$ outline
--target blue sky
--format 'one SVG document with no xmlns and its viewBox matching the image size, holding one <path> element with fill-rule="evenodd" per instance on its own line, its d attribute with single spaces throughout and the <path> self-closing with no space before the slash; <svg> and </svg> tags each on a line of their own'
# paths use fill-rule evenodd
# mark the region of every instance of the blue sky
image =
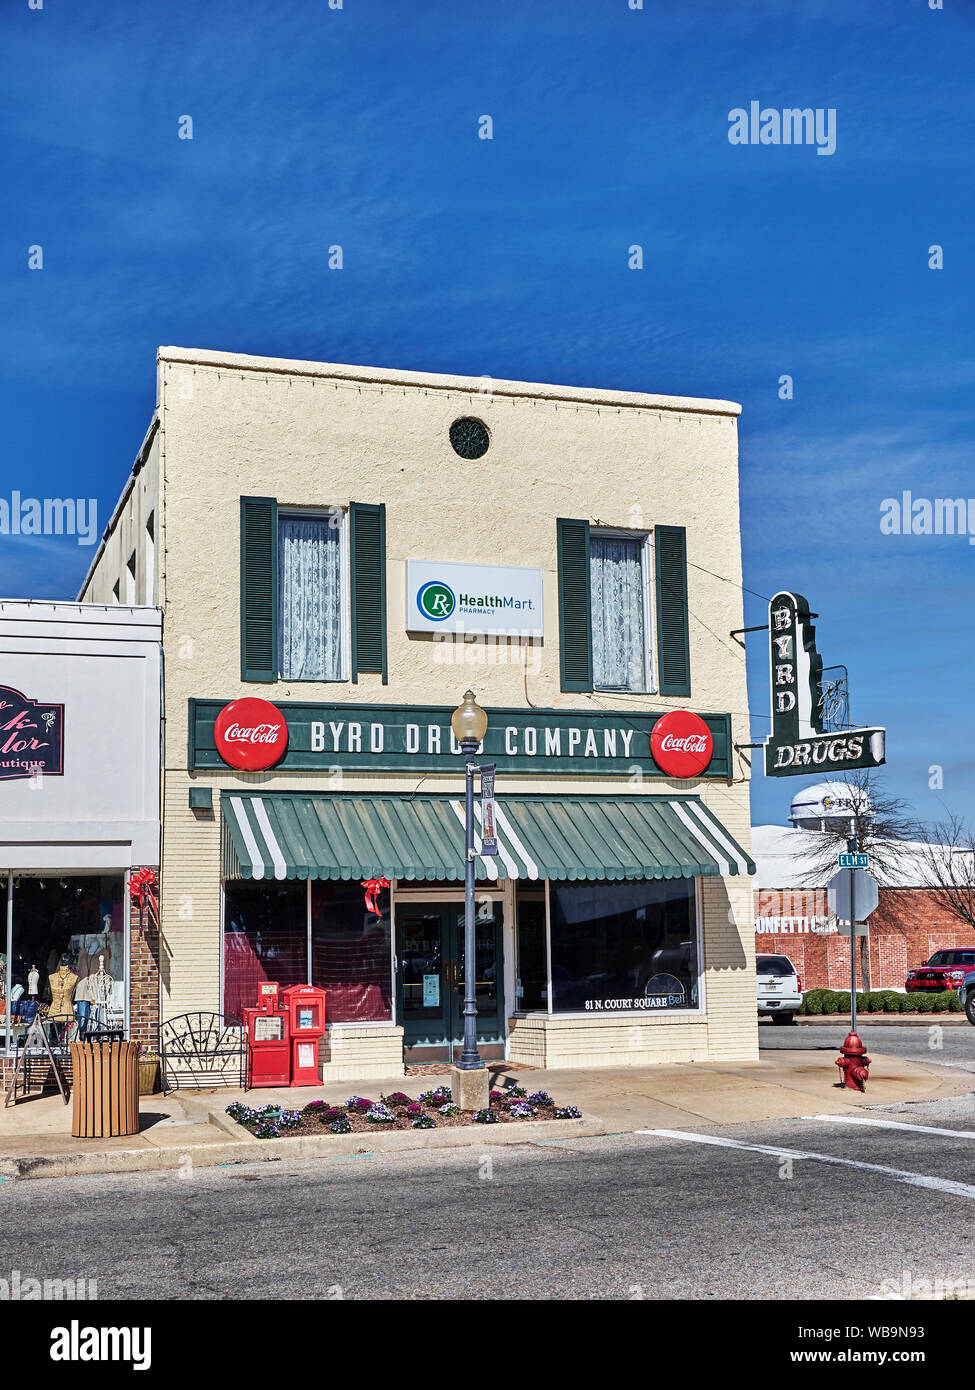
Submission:
<svg viewBox="0 0 975 1390">
<path fill-rule="evenodd" d="M 908 489 L 917 497 L 973 497 L 973 299 L 975 10 L 967 0 L 875 0 L 868 8 L 840 1 L 662 0 L 538 0 L 519 6 L 459 0 L 345 0 L 337 11 L 324 0 L 106 0 L 97 4 L 8 0 L 0 16 L 0 77 L 6 173 L 0 189 L 0 394 L 4 424 L 0 495 L 94 496 L 107 520 L 153 410 L 155 347 L 163 344 L 735 399 L 743 404 L 740 445 L 746 623 L 765 621 L 764 596 L 789 587 L 810 598 L 825 662 L 849 665 L 855 720 L 888 725 L 888 787 L 930 820 L 949 808 L 975 816 L 975 756 L 966 746 L 975 663 L 971 599 L 975 550 L 964 537 L 880 534 L 880 501 Z M 0 594 L 73 598 L 92 554 L 70 538 L 0 538 Z M 837 148 L 729 144 L 729 112 L 755 99 L 764 107 L 835 108 Z M 762 634 L 748 638 L 753 737 L 768 733 L 767 658 Z M 803 778 L 753 781 L 754 821 L 780 821 Z M 345 269 L 328 271 L 327 247 L 342 244 Z M 44 270 L 28 270 L 28 246 L 43 246 Z M 643 246 L 644 270 L 627 268 L 629 245 Z M 944 269 L 928 269 L 931 244 L 944 246 Z M 494 140 L 476 138 L 481 115 L 493 117 Z M 779 377 L 794 377 L 794 400 L 779 400 Z M 177 138 L 179 117 L 193 117 L 193 141 Z M 943 790 L 928 790 L 931 765 L 943 768 Z"/>
</svg>

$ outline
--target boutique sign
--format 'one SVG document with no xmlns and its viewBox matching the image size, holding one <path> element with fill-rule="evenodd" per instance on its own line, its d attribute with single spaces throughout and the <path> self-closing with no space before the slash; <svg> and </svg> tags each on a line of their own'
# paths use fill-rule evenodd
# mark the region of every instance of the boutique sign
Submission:
<svg viewBox="0 0 975 1390">
<path fill-rule="evenodd" d="M 840 772 L 879 766 L 885 762 L 885 730 L 881 728 L 853 728 L 825 731 L 822 722 L 822 660 L 816 648 L 815 631 L 808 603 L 802 595 L 782 591 L 771 600 L 769 610 L 771 706 L 772 734 L 765 744 L 765 771 L 768 776 L 808 775 L 819 772 Z"/>
<path fill-rule="evenodd" d="M 463 755 L 450 729 L 451 707 L 271 702 L 246 698 L 236 701 L 190 700 L 188 767 L 193 770 L 222 769 L 331 772 L 338 770 L 458 773 Z M 695 778 L 726 778 L 732 776 L 730 714 L 696 714 L 690 711 L 650 712 L 488 708 L 489 726 L 480 755 L 497 765 L 498 774 L 524 773 Z"/>
<path fill-rule="evenodd" d="M 0 686 L 0 780 L 29 778 L 38 774 L 63 776 L 63 739 L 64 705 L 38 702 L 9 687 Z"/>
<path fill-rule="evenodd" d="M 418 633 L 444 632 L 526 637 L 543 637 L 542 574 L 540 569 L 407 560 L 407 598 L 406 631 Z"/>
</svg>

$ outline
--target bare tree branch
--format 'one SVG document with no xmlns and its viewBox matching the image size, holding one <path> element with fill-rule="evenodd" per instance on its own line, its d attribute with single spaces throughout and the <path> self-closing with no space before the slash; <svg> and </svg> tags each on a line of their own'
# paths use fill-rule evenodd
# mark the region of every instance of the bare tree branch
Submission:
<svg viewBox="0 0 975 1390">
<path fill-rule="evenodd" d="M 975 831 L 957 815 L 950 815 L 932 828 L 930 841 L 917 847 L 925 885 L 931 893 L 939 907 L 969 927 L 975 927 Z"/>
<path fill-rule="evenodd" d="M 917 832 L 917 824 L 904 801 L 885 792 L 879 775 L 867 769 L 846 774 L 841 778 L 849 804 L 836 814 L 833 828 L 803 832 L 798 842 L 798 873 L 800 884 L 823 889 L 838 870 L 838 855 L 851 848 L 869 855 L 871 871 L 882 886 L 902 884 L 906 874 L 910 879 L 917 876 L 916 858 L 918 847 L 913 838 Z M 871 988 L 869 934 L 859 939 L 861 980 L 865 991 Z"/>
<path fill-rule="evenodd" d="M 881 884 L 897 885 L 916 868 L 918 827 L 906 802 L 886 793 L 878 775 L 870 770 L 860 770 L 840 777 L 852 805 L 834 818 L 838 823 L 841 817 L 853 826 L 846 830 L 839 828 L 803 832 L 799 845 L 799 875 L 801 885 L 823 888 L 837 870 L 837 856 L 847 851 L 849 839 L 854 839 L 856 851 L 870 855 L 871 870 Z"/>
</svg>

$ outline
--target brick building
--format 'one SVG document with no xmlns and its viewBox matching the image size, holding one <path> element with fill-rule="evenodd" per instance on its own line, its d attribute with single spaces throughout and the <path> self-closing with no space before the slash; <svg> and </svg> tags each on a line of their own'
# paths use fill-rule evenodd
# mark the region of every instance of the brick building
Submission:
<svg viewBox="0 0 975 1390">
<path fill-rule="evenodd" d="M 794 963 L 805 989 L 824 988 L 845 989 L 849 987 L 849 940 L 838 933 L 835 921 L 829 915 L 826 888 L 801 887 L 800 846 L 814 831 L 776 826 L 753 827 L 753 849 L 756 866 L 754 901 L 757 952 L 786 954 Z M 880 887 L 880 904 L 871 917 L 869 939 L 871 988 L 904 990 L 906 973 L 942 948 L 975 947 L 975 932 L 938 905 L 931 889 L 910 880 L 924 878 L 922 867 L 912 870 L 906 854 L 900 883 Z M 858 985 L 862 987 L 858 960 Z"/>
</svg>

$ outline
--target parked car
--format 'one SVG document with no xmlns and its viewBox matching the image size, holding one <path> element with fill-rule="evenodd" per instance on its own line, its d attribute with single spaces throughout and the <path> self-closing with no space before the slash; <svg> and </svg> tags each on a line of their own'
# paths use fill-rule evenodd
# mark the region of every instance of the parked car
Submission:
<svg viewBox="0 0 975 1390">
<path fill-rule="evenodd" d="M 789 958 L 783 955 L 757 954 L 756 959 L 757 993 L 758 1014 L 770 1015 L 777 1024 L 791 1023 L 802 1002 L 801 979 Z"/>
<path fill-rule="evenodd" d="M 905 986 L 906 992 L 939 992 L 949 989 L 958 989 L 966 973 L 975 968 L 975 948 L 947 949 L 936 952 L 929 959 L 907 973 Z"/>
<path fill-rule="evenodd" d="M 965 974 L 958 988 L 958 997 L 970 1023 L 975 1024 L 975 969 Z"/>
</svg>

